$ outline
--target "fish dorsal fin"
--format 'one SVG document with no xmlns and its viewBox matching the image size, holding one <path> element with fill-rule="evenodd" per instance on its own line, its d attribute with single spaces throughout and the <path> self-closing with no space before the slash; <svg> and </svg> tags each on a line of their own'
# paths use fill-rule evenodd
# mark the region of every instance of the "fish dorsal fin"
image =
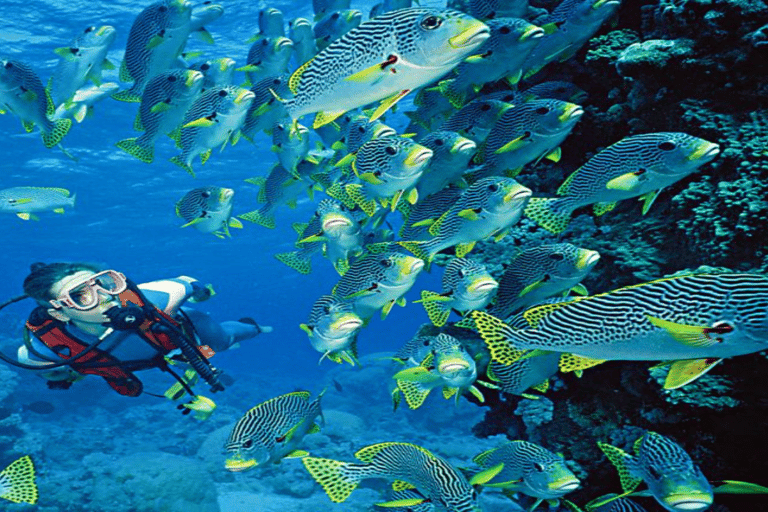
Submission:
<svg viewBox="0 0 768 512">
<path fill-rule="evenodd" d="M 627 464 L 633 461 L 633 457 L 622 450 L 609 444 L 598 442 L 598 446 L 618 471 L 623 491 L 626 493 L 632 492 L 642 482 L 642 478 L 632 477 Z"/>
<path fill-rule="evenodd" d="M 563 353 L 559 360 L 559 368 L 561 372 L 573 372 L 571 371 L 579 372 L 597 365 L 602 364 L 606 360 L 599 360 L 568 353 Z"/>
<path fill-rule="evenodd" d="M 745 482 L 729 480 L 723 480 L 723 484 L 713 489 L 713 493 L 724 494 L 768 494 L 768 487 L 756 484 Z"/>
<path fill-rule="evenodd" d="M 500 319 L 481 311 L 473 311 L 471 314 L 478 331 L 488 347 L 491 353 L 492 359 L 506 365 L 513 363 L 525 355 L 527 351 L 518 349 L 512 346 L 509 340 L 512 329 Z"/>
<path fill-rule="evenodd" d="M 472 460 L 474 463 L 482 467 L 486 466 L 486 462 L 491 455 L 499 449 L 497 448 L 492 448 L 481 453 L 475 456 Z"/>
<path fill-rule="evenodd" d="M 385 442 L 368 446 L 363 448 L 354 454 L 354 457 L 363 462 L 372 462 L 376 455 L 377 455 L 383 450 L 395 446 L 411 447 L 420 451 L 432 458 L 434 458 L 434 456 L 424 448 L 409 443 L 393 442 Z"/>
<path fill-rule="evenodd" d="M 314 60 L 314 57 L 308 61 L 298 68 L 290 77 L 288 81 L 288 85 L 289 89 L 294 95 L 297 94 L 300 81 L 303 74 L 308 68 Z"/>
<path fill-rule="evenodd" d="M 533 307 L 527 310 L 523 313 L 523 316 L 531 328 L 537 328 L 540 321 L 543 318 L 567 304 L 570 304 L 579 299 L 551 304 L 545 304 Z"/>
</svg>

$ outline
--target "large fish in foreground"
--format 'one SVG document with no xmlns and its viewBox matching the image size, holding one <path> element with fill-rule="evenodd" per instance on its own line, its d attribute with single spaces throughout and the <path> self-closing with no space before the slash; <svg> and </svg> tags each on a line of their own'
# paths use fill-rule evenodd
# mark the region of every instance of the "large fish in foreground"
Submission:
<svg viewBox="0 0 768 512">
<path fill-rule="evenodd" d="M 286 100 L 286 109 L 293 119 L 297 120 L 303 115 L 317 112 L 313 127 L 318 127 L 331 122 L 345 112 L 379 100 L 384 100 L 372 117 L 376 118 L 412 90 L 427 84 L 447 73 L 488 38 L 490 32 L 486 25 L 467 15 L 454 10 L 411 8 L 391 12 L 363 23 L 343 36 L 298 69 L 292 76 L 289 84 L 295 98 Z"/>
<path fill-rule="evenodd" d="M 305 457 L 302 461 L 311 475 L 324 489 L 332 501 L 337 503 L 345 501 L 362 480 L 373 478 L 395 481 L 398 489 L 414 487 L 422 496 L 409 500 L 393 501 L 377 505 L 386 507 L 407 506 L 414 506 L 424 503 L 432 503 L 435 512 L 481 512 L 476 492 L 463 475 L 445 460 L 418 446 L 408 443 L 386 442 L 365 447 L 354 454 L 363 463 L 350 463 L 312 457 Z"/>
<path fill-rule="evenodd" d="M 225 465 L 226 469 L 234 472 L 243 471 L 256 466 L 263 466 L 268 463 L 277 463 L 284 458 L 305 457 L 309 453 L 296 449 L 306 434 L 319 432 L 319 426 L 314 422 L 318 416 L 322 417 L 320 402 L 322 392 L 314 401 L 310 401 L 310 393 L 306 391 L 297 391 L 273 398 L 250 409 L 235 425 L 225 445 L 228 456 Z"/>
<path fill-rule="evenodd" d="M 599 216 L 612 210 L 620 200 L 636 197 L 644 201 L 642 211 L 643 215 L 647 212 L 662 189 L 684 178 L 715 158 L 720 152 L 719 145 L 684 133 L 674 132 L 658 132 L 627 137 L 601 151 L 570 175 L 557 191 L 559 198 L 534 198 L 526 209 L 525 214 L 549 231 L 556 234 L 565 230 L 575 209 L 588 205 L 593 205 L 594 213 Z"/>
<path fill-rule="evenodd" d="M 495 317 L 478 311 L 472 313 L 479 332 L 486 342 L 494 359 L 506 365 L 520 358 L 523 350 L 538 349 L 567 354 L 559 361 L 563 371 L 585 369 L 607 360 L 654 360 L 673 361 L 664 386 L 668 389 L 681 387 L 708 371 L 723 358 L 752 353 L 768 349 L 768 278 L 755 274 L 699 274 L 665 278 L 589 297 L 534 307 L 522 313 L 529 325 L 527 329 L 515 330 Z"/>
</svg>

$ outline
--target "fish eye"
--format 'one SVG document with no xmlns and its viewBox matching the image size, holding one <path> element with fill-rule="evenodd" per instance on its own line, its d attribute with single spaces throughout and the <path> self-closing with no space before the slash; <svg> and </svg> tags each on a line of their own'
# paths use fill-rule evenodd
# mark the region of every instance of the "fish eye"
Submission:
<svg viewBox="0 0 768 512">
<path fill-rule="evenodd" d="M 207 198 L 211 196 L 211 193 L 208 191 L 203 191 L 201 194 L 202 197 Z"/>
<path fill-rule="evenodd" d="M 554 253 L 550 254 L 549 258 L 555 261 L 561 261 L 564 259 L 564 255 L 561 253 Z"/>
<path fill-rule="evenodd" d="M 5 69 L 9 69 L 13 68 L 13 64 L 10 62 L 6 62 L 5 67 L 4 65 Z"/>
<path fill-rule="evenodd" d="M 673 150 L 678 146 L 672 141 L 664 141 L 658 145 L 658 148 L 663 151 L 669 151 Z"/>
<path fill-rule="evenodd" d="M 432 15 L 434 16 L 429 16 L 425 18 L 421 21 L 421 27 L 427 30 L 433 30 L 437 28 L 441 25 L 443 20 L 440 17 Z"/>
<path fill-rule="evenodd" d="M 480 110 L 485 112 L 490 110 L 491 108 L 492 107 L 488 104 L 483 104 L 480 108 Z"/>
<path fill-rule="evenodd" d="M 333 18 L 334 20 L 339 18 L 339 14 L 338 12 L 334 12 L 331 16 L 332 20 Z"/>
<path fill-rule="evenodd" d="M 331 310 L 330 306 L 327 306 L 327 305 L 323 307 L 323 310 L 324 314 L 329 314 Z"/>
<path fill-rule="evenodd" d="M 426 339 L 423 341 L 423 345 L 425 346 L 429 346 L 430 342 L 428 339 Z"/>
<path fill-rule="evenodd" d="M 543 464 L 537 462 L 535 463 L 534 464 L 534 468 L 539 472 L 544 472 L 545 470 L 545 468 Z"/>
<path fill-rule="evenodd" d="M 160 6 L 158 10 L 160 11 L 158 12 L 166 12 L 168 10 L 166 6 Z"/>
<path fill-rule="evenodd" d="M 95 28 L 94 26 L 88 26 L 84 31 L 84 33 L 88 33 L 96 29 Z"/>
<path fill-rule="evenodd" d="M 466 276 L 466 273 L 464 269 L 459 269 L 457 273 L 460 278 L 462 278 Z"/>
<path fill-rule="evenodd" d="M 244 449 L 250 449 L 253 445 L 253 441 L 252 439 L 248 439 L 244 441 L 242 445 Z"/>
<path fill-rule="evenodd" d="M 653 479 L 658 480 L 663 476 L 661 474 L 654 466 L 650 465 L 648 467 L 649 472 L 651 475 Z"/>
<path fill-rule="evenodd" d="M 391 260 L 387 258 L 380 260 L 381 265 L 388 268 L 392 266 L 393 264 Z"/>
<path fill-rule="evenodd" d="M 384 149 L 387 154 L 392 156 L 393 155 L 397 154 L 397 149 L 392 146 L 388 146 Z"/>
<path fill-rule="evenodd" d="M 441 139 L 436 139 L 434 142 L 436 146 L 440 146 L 444 145 L 444 141 Z"/>
<path fill-rule="evenodd" d="M 491 184 L 487 187 L 490 192 L 495 192 L 499 190 L 499 185 L 495 183 Z"/>
<path fill-rule="evenodd" d="M 273 84 L 278 85 L 282 82 L 281 81 L 280 79 L 274 79 L 273 82 Z"/>
<path fill-rule="evenodd" d="M 171 82 L 175 82 L 177 79 L 178 78 L 174 75 L 170 75 L 166 78 Z"/>
<path fill-rule="evenodd" d="M 206 63 L 205 63 L 201 65 L 200 68 L 202 71 L 206 71 L 206 70 L 210 69 L 210 64 Z"/>
<path fill-rule="evenodd" d="M 499 32 L 504 35 L 509 34 L 511 31 L 510 27 L 508 26 L 502 26 Z"/>
<path fill-rule="evenodd" d="M 228 94 L 226 90 L 222 90 L 217 94 L 221 97 L 226 97 Z"/>
<path fill-rule="evenodd" d="M 359 127 L 358 128 L 359 133 L 365 133 L 365 127 L 361 126 Z"/>
<path fill-rule="evenodd" d="M 535 110 L 536 114 L 543 115 L 549 114 L 550 110 L 548 107 L 541 106 L 543 107 L 540 107 Z"/>
</svg>

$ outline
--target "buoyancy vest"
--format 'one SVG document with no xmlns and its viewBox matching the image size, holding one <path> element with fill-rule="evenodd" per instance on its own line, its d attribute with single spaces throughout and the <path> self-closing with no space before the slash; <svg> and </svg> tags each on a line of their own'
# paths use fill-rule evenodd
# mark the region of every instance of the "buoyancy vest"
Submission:
<svg viewBox="0 0 768 512">
<path fill-rule="evenodd" d="M 167 329 L 155 329 L 159 317 L 180 331 L 184 331 L 182 324 L 152 304 L 148 304 L 130 287 L 117 296 L 122 306 L 133 305 L 143 307 L 149 306 L 153 308 L 153 315 L 149 315 L 136 329 L 144 340 L 157 350 L 157 356 L 149 360 L 124 362 L 98 347 L 85 351 L 91 344 L 80 339 L 66 329 L 65 323 L 50 316 L 45 308 L 41 306 L 32 311 L 26 323 L 28 331 L 60 357 L 69 361 L 68 365 L 75 371 L 84 375 L 99 375 L 116 391 L 122 395 L 136 397 L 143 392 L 143 384 L 131 371 L 155 367 L 164 369 L 168 367 L 163 356 L 178 347 Z"/>
</svg>

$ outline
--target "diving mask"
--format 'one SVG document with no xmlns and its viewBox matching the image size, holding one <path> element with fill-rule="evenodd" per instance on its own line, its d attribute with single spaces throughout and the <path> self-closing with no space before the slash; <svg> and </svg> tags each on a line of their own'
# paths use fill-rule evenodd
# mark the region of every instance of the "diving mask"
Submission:
<svg viewBox="0 0 768 512">
<path fill-rule="evenodd" d="M 98 292 L 102 292 L 109 295 L 116 295 L 122 292 L 127 288 L 127 284 L 125 276 L 121 273 L 113 270 L 106 270 L 90 276 L 83 281 L 76 281 L 67 285 L 60 293 L 58 299 L 49 301 L 52 306 L 57 309 L 66 307 L 82 311 L 90 310 L 98 305 L 100 301 Z"/>
</svg>

